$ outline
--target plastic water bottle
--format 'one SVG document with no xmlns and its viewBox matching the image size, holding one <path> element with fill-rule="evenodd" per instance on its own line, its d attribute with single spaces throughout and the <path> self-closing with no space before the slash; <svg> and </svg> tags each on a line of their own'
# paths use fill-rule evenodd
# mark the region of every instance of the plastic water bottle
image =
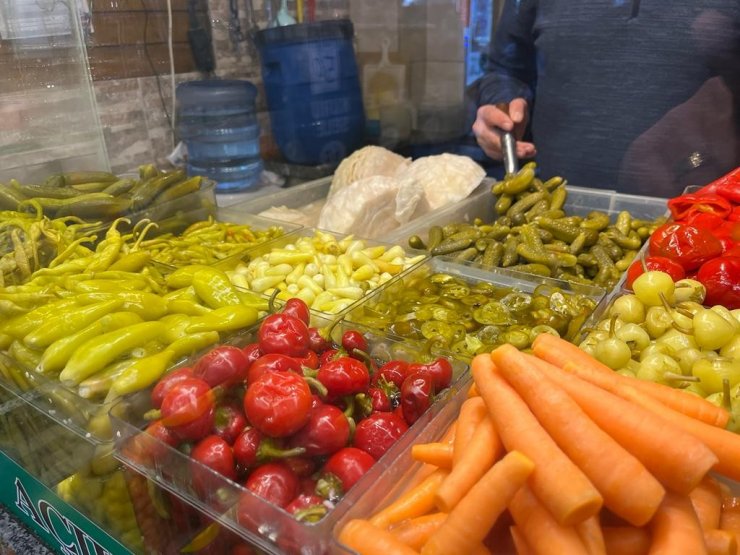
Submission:
<svg viewBox="0 0 740 555">
<path fill-rule="evenodd" d="M 216 192 L 234 192 L 247 189 L 255 185 L 259 180 L 262 169 L 259 142 L 259 128 L 255 108 L 256 88 L 252 83 L 242 80 L 203 80 L 185 82 L 177 87 L 176 95 L 178 111 L 178 133 L 188 149 L 188 175 L 205 175 L 217 182 Z"/>
</svg>

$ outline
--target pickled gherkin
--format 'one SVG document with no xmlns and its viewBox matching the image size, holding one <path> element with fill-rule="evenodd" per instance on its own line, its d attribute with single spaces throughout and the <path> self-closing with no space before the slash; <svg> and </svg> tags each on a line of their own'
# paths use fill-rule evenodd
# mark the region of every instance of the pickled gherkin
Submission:
<svg viewBox="0 0 740 555">
<path fill-rule="evenodd" d="M 516 174 L 506 176 L 491 188 L 493 221 L 486 221 L 478 217 L 469 222 L 446 222 L 432 227 L 428 233 L 427 249 L 432 256 L 447 256 L 460 263 L 476 263 L 487 269 L 500 266 L 515 271 L 555 278 L 582 284 L 590 284 L 609 289 L 615 285 L 623 272 L 627 269 L 652 231 L 666 221 L 663 217 L 650 221 L 637 219 L 626 211 L 611 214 L 596 210 L 582 216 L 569 214 L 566 205 L 568 190 L 567 182 L 560 176 L 553 177 L 544 182 L 536 176 L 536 164 L 530 161 Z M 410 238 L 410 246 L 423 248 L 423 235 Z"/>
<path fill-rule="evenodd" d="M 529 292 L 433 270 L 435 266 L 431 264 L 414 272 L 402 282 L 390 287 L 353 311 L 347 318 L 352 322 L 412 341 L 426 342 L 436 350 L 448 352 L 466 361 L 477 354 L 489 352 L 499 345 L 508 342 L 526 350 L 538 333 L 552 333 L 572 340 L 596 305 L 596 301 L 589 296 L 559 289 L 552 285 L 541 285 Z"/>
</svg>

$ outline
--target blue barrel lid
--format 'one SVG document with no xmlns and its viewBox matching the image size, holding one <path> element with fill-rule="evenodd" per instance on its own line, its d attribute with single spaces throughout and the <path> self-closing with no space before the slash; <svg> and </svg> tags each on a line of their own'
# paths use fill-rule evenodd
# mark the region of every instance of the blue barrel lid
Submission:
<svg viewBox="0 0 740 555">
<path fill-rule="evenodd" d="M 250 104 L 254 102 L 257 94 L 257 87 L 247 80 L 231 80 L 211 79 L 209 80 L 195 80 L 182 83 L 177 86 L 176 97 L 181 106 L 200 106 L 206 103 L 212 103 L 220 105 L 235 104 Z"/>
<path fill-rule="evenodd" d="M 264 46 L 273 44 L 303 42 L 332 39 L 352 39 L 354 34 L 352 21 L 348 20 L 328 20 L 309 23 L 303 23 L 285 26 L 274 27 L 261 30 L 256 33 L 255 39 L 257 46 Z"/>
</svg>

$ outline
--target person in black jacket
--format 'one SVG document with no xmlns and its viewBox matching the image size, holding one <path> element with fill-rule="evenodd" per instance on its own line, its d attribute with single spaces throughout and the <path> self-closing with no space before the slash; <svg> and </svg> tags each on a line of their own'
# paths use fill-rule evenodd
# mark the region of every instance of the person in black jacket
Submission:
<svg viewBox="0 0 740 555">
<path fill-rule="evenodd" d="M 740 165 L 740 2 L 733 0 L 506 0 L 491 50 L 487 74 L 478 85 L 478 109 L 473 131 L 479 144 L 491 158 L 501 159 L 500 129 L 515 131 L 519 158 L 535 158 L 542 176 L 561 175 L 574 185 L 615 189 L 624 192 L 667 197 L 680 193 L 687 184 L 703 184 Z M 493 105 L 499 103 L 509 104 L 509 117 Z"/>
</svg>

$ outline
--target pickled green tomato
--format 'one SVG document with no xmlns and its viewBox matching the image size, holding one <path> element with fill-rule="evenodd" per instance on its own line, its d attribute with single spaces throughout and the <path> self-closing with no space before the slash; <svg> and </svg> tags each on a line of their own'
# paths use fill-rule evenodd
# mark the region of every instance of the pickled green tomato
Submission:
<svg viewBox="0 0 740 555">
<path fill-rule="evenodd" d="M 657 271 L 649 271 L 640 275 L 633 283 L 633 290 L 638 299 L 646 306 L 662 306 L 663 302 L 661 294 L 671 305 L 674 301 L 675 284 L 671 276 L 665 272 Z"/>
</svg>

